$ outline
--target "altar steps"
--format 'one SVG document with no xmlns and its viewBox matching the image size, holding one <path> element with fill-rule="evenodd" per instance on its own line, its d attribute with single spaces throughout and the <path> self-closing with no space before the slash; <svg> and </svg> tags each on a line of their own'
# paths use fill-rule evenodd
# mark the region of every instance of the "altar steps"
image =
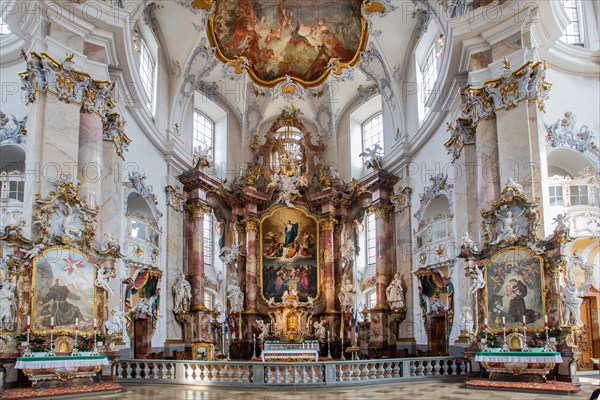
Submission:
<svg viewBox="0 0 600 400">
<path fill-rule="evenodd" d="M 469 379 L 465 381 L 465 386 L 470 389 L 491 390 L 501 390 L 515 392 L 540 393 L 547 394 L 564 395 L 577 393 L 580 391 L 580 387 L 568 382 L 550 381 L 544 383 L 534 382 L 522 382 L 500 381 L 495 381 L 487 379 Z"/>
</svg>

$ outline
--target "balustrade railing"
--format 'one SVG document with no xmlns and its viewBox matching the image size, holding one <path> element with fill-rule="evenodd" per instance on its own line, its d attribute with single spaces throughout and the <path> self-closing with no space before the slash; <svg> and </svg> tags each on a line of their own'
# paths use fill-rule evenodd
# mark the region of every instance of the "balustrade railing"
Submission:
<svg viewBox="0 0 600 400">
<path fill-rule="evenodd" d="M 162 360 L 122 360 L 113 364 L 113 374 L 119 382 L 156 382 L 185 384 L 233 386 L 306 385 L 348 385 L 369 382 L 381 382 L 400 381 L 406 379 L 454 377 L 466 374 L 470 369 L 469 361 L 459 357 L 421 357 L 415 358 L 312 362 L 296 363 L 252 362 L 233 362 Z"/>
</svg>

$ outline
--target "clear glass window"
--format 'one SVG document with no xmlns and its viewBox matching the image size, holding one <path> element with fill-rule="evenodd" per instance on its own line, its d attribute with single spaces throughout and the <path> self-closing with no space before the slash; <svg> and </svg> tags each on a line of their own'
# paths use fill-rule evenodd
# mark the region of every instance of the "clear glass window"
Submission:
<svg viewBox="0 0 600 400">
<path fill-rule="evenodd" d="M 584 205 L 588 205 L 588 189 L 587 185 L 583 185 L 579 186 L 570 186 L 570 194 L 571 206 Z"/>
<path fill-rule="evenodd" d="M 362 136 L 363 150 L 370 148 L 372 149 L 375 144 L 379 145 L 381 149 L 381 156 L 383 156 L 383 150 L 384 146 L 383 139 L 383 123 L 382 112 L 374 115 L 362 124 Z"/>
<path fill-rule="evenodd" d="M 24 196 L 24 184 L 26 184 L 22 181 L 8 181 L 9 185 L 8 198 L 11 199 L 17 200 L 21 202 L 23 202 Z"/>
<path fill-rule="evenodd" d="M 563 6 L 565 10 L 571 21 L 571 22 L 565 29 L 561 38 L 561 40 L 569 44 L 579 46 L 583 46 L 584 44 L 582 32 L 581 19 L 578 0 L 562 0 Z"/>
<path fill-rule="evenodd" d="M 154 100 L 154 93 L 155 71 L 155 63 L 153 59 L 149 49 L 144 41 L 142 39 L 141 43 L 140 58 L 140 69 L 139 71 L 143 89 L 149 100 L 148 107 L 150 109 L 152 108 L 152 104 Z"/>
<path fill-rule="evenodd" d="M 375 213 L 370 213 L 367 217 L 367 263 L 371 265 L 376 263 L 377 256 L 376 249 L 376 222 Z"/>
<path fill-rule="evenodd" d="M 214 125 L 213 121 L 204 114 L 197 110 L 194 110 L 193 123 L 193 149 L 200 147 L 204 149 L 211 147 L 211 154 L 214 158 Z"/>
<path fill-rule="evenodd" d="M 427 54 L 424 61 L 422 69 L 421 68 L 422 74 L 423 102 L 427 102 L 430 96 L 434 91 L 435 85 L 438 75 L 438 70 L 435 49 L 434 45 Z"/>
<path fill-rule="evenodd" d="M 146 240 L 146 223 L 135 220 L 131 220 L 131 237 L 136 238 L 142 240 Z"/>
<path fill-rule="evenodd" d="M 213 264 L 213 215 L 206 213 L 204 215 L 203 227 L 204 245 L 204 264 L 208 266 L 212 266 Z"/>
<path fill-rule="evenodd" d="M 377 304 L 377 296 L 376 291 L 373 291 L 368 294 L 368 309 L 374 309 Z"/>
<path fill-rule="evenodd" d="M 561 186 L 550 186 L 549 189 L 549 198 L 550 206 L 563 206 L 564 204 L 563 193 L 563 187 Z"/>
</svg>

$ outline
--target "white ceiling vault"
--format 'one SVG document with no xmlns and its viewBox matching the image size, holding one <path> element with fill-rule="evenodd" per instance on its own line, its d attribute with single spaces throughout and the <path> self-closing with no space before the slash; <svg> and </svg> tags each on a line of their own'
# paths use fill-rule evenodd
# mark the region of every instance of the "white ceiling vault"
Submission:
<svg viewBox="0 0 600 400">
<path fill-rule="evenodd" d="M 293 105 L 301 111 L 304 118 L 317 126 L 320 134 L 327 140 L 334 134 L 337 120 L 349 105 L 365 101 L 375 93 L 382 95 L 395 116 L 394 126 L 401 127 L 400 85 L 404 63 L 417 35 L 416 30 L 421 22 L 415 10 L 428 6 L 427 2 L 404 0 L 382 0 L 368 4 L 382 6 L 385 12 L 362 13 L 366 16 L 369 32 L 365 52 L 345 76 L 332 74 L 318 86 L 307 88 L 298 85 L 295 93 L 282 93 L 281 86 L 265 87 L 258 85 L 251 80 L 248 73 L 233 74 L 227 64 L 218 60 L 207 36 L 207 23 L 212 11 L 199 9 L 192 5 L 193 0 L 164 0 L 140 5 L 145 8 L 142 14 L 142 19 L 154 33 L 161 48 L 161 54 L 171 68 L 171 81 L 169 85 L 174 107 L 171 120 L 177 122 L 183 115 L 186 102 L 195 90 L 203 91 L 209 97 L 227 105 L 236 115 L 246 135 L 253 136 L 263 124 L 277 117 L 285 106 Z M 301 12 L 302 8 L 327 7 L 326 1 L 301 1 L 287 0 L 286 6 L 293 6 L 294 12 Z M 210 4 L 210 0 L 197 3 Z"/>
</svg>

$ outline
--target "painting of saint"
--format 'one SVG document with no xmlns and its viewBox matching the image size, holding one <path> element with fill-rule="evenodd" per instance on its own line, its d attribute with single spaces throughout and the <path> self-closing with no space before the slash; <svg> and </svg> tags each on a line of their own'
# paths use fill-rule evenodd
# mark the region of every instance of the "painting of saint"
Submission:
<svg viewBox="0 0 600 400">
<path fill-rule="evenodd" d="M 543 319 L 544 309 L 542 298 L 543 286 L 543 277 L 541 263 L 539 257 L 529 250 L 524 248 L 519 248 L 501 251 L 493 256 L 490 263 L 486 265 L 486 289 L 488 293 L 486 312 L 490 329 L 501 329 L 503 316 L 505 320 L 507 328 L 521 326 L 524 317 L 531 329 L 542 328 L 544 323 Z"/>
<path fill-rule="evenodd" d="M 353 64 L 358 61 L 358 55 L 365 47 L 367 36 L 366 25 L 361 13 L 361 0 L 352 0 L 329 2 L 318 0 L 311 3 L 311 7 L 298 9 L 293 2 L 282 0 L 267 2 L 255 0 L 222 0 L 217 2 L 213 17 L 209 22 L 208 29 L 211 43 L 217 47 L 219 56 L 230 61 L 242 56 L 246 59 L 252 78 L 269 83 L 288 75 L 316 85 L 327 72 L 327 65 L 332 58 L 337 58 L 342 62 Z"/>
<path fill-rule="evenodd" d="M 261 222 L 261 268 L 262 292 L 265 300 L 272 298 L 277 302 L 281 301 L 284 293 L 291 289 L 295 290 L 298 294 L 300 301 L 308 301 L 308 297 L 314 298 L 318 295 L 317 234 L 317 220 L 300 209 L 291 209 L 287 207 L 283 207 L 274 211 Z"/>
<path fill-rule="evenodd" d="M 85 256 L 75 249 L 62 248 L 50 248 L 35 258 L 33 265 L 33 287 L 32 328 L 33 332 L 49 330 L 51 318 L 54 317 L 54 324 L 57 330 L 71 330 L 77 318 L 79 322 L 80 332 L 91 332 L 93 328 L 95 280 L 96 268 Z"/>
</svg>

